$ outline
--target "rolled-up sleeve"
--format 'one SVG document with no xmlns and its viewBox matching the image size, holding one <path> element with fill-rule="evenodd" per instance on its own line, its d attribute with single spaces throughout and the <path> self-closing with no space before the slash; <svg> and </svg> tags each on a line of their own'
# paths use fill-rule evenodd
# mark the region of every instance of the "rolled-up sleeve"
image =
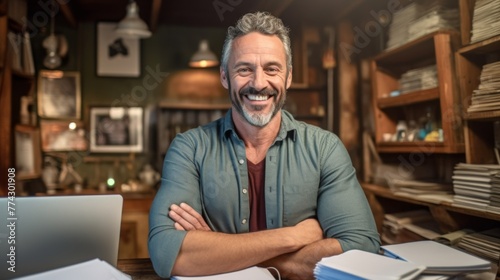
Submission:
<svg viewBox="0 0 500 280">
<path fill-rule="evenodd" d="M 344 146 L 336 136 L 323 138 L 327 142 L 322 145 L 321 160 L 322 172 L 318 200 L 318 218 L 322 226 L 327 237 L 333 237 L 338 239 L 344 252 L 353 249 L 358 249 L 373 252 L 378 252 L 380 244 L 379 237 L 371 210 L 368 203 L 365 195 L 357 179 L 355 170 L 351 163 L 351 160 Z"/>
<path fill-rule="evenodd" d="M 168 217 L 169 208 L 173 203 L 178 204 L 182 202 L 186 202 L 200 213 L 201 212 L 198 176 L 193 159 L 194 148 L 192 143 L 185 137 L 181 134 L 174 139 L 164 160 L 164 164 L 162 172 L 161 185 L 156 195 L 151 207 L 149 217 L 149 230 L 148 247 L 151 260 L 154 268 L 157 274 L 162 277 L 169 277 L 185 236 L 186 232 L 175 229 L 173 220 Z"/>
</svg>

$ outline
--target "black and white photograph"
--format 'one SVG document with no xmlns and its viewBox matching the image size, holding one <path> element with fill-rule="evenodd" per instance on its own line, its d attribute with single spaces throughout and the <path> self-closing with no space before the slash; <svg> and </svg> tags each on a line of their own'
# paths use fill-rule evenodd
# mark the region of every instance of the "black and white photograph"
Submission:
<svg viewBox="0 0 500 280">
<path fill-rule="evenodd" d="M 138 39 L 123 37 L 115 32 L 117 25 L 116 23 L 102 22 L 97 25 L 97 76 L 103 76 L 126 77 L 136 77 L 140 76 L 140 45 Z"/>
<path fill-rule="evenodd" d="M 56 119 L 79 119 L 81 112 L 80 73 L 75 71 L 63 71 L 41 70 L 38 79 L 38 113 L 40 117 Z"/>
<path fill-rule="evenodd" d="M 90 152 L 97 152 L 122 153 L 137 152 L 143 152 L 143 108 L 139 107 L 94 107 L 90 109 Z"/>
</svg>

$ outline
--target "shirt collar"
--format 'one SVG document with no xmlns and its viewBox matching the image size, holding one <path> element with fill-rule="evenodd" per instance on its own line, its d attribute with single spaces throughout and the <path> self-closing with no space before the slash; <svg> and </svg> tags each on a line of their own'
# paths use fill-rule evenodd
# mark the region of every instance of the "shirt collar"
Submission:
<svg viewBox="0 0 500 280">
<path fill-rule="evenodd" d="M 285 110 L 281 110 L 282 114 L 281 121 L 280 130 L 276 139 L 278 141 L 285 140 L 288 136 L 294 141 L 296 140 L 297 130 L 297 124 L 291 114 Z M 232 107 L 226 114 L 223 121 L 223 128 L 222 126 L 223 131 L 226 136 L 230 133 L 237 135 L 232 118 Z"/>
</svg>

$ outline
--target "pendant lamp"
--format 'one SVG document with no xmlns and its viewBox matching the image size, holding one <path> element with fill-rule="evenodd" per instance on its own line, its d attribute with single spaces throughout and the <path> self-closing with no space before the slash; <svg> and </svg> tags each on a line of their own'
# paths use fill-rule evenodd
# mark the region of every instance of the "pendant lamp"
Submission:
<svg viewBox="0 0 500 280">
<path fill-rule="evenodd" d="M 191 57 L 189 65 L 192 67 L 201 68 L 203 68 L 217 66 L 219 63 L 217 56 L 210 50 L 209 45 L 207 40 L 202 40 L 199 45 L 199 48 L 197 52 Z"/>
<path fill-rule="evenodd" d="M 148 27 L 144 21 L 139 17 L 139 9 L 137 4 L 135 1 L 131 0 L 127 6 L 127 15 L 123 20 L 119 22 L 116 31 L 116 33 L 124 37 L 138 39 L 143 38 L 147 38 L 151 36 L 151 32 L 149 31 Z"/>
</svg>

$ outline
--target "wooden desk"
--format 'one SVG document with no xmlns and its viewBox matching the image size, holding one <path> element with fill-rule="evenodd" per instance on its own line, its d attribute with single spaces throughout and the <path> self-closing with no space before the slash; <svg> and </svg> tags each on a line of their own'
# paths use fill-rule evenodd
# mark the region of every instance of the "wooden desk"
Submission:
<svg viewBox="0 0 500 280">
<path fill-rule="evenodd" d="M 165 279 L 159 277 L 155 272 L 153 268 L 152 264 L 149 258 L 140 258 L 138 259 L 122 259 L 118 260 L 117 264 L 117 268 L 124 273 L 131 276 L 133 280 L 154 280 Z"/>
</svg>

